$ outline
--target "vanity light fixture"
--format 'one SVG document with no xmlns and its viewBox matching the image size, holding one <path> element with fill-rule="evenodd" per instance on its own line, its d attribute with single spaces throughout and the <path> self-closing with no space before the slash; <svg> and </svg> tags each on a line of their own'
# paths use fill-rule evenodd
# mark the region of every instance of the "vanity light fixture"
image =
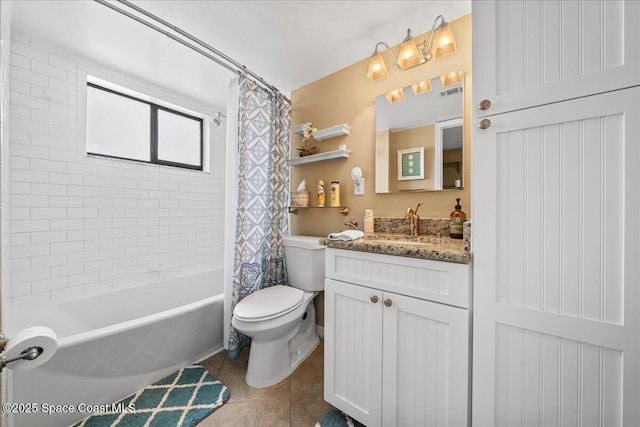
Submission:
<svg viewBox="0 0 640 427">
<path fill-rule="evenodd" d="M 367 75 L 373 82 L 385 77 L 389 74 L 386 65 L 382 56 L 382 52 L 378 50 L 380 46 L 384 46 L 389 52 L 398 66 L 403 70 L 405 70 L 427 62 L 434 58 L 438 58 L 456 51 L 455 39 L 451 28 L 442 15 L 438 15 L 434 21 L 428 43 L 425 39 L 419 47 L 411 33 L 411 29 L 407 29 L 407 35 L 402 44 L 397 58 L 391 51 L 389 45 L 384 42 L 378 42 L 370 59 L 368 68 Z"/>
<path fill-rule="evenodd" d="M 462 81 L 464 75 L 463 70 L 457 70 L 445 74 L 440 76 L 440 79 L 443 87 L 447 87 L 458 83 Z"/>
<path fill-rule="evenodd" d="M 407 29 L 407 35 L 402 44 L 399 53 L 397 62 L 401 69 L 405 70 L 421 64 L 421 60 L 416 43 L 411 33 L 411 29 Z"/>
<path fill-rule="evenodd" d="M 377 45 L 376 50 L 372 55 L 369 63 L 367 75 L 372 81 L 378 80 L 385 77 L 389 74 L 385 63 L 381 53 L 377 51 Z M 382 42 L 377 44 L 380 45 Z"/>
<path fill-rule="evenodd" d="M 431 91 L 432 89 L 431 81 L 429 80 L 426 80 L 412 84 L 412 86 L 413 90 L 416 95 L 426 92 Z"/>
<path fill-rule="evenodd" d="M 396 102 L 401 101 L 405 99 L 405 96 L 402 88 L 398 89 L 396 89 L 386 93 L 386 97 L 388 101 L 392 104 Z"/>
</svg>

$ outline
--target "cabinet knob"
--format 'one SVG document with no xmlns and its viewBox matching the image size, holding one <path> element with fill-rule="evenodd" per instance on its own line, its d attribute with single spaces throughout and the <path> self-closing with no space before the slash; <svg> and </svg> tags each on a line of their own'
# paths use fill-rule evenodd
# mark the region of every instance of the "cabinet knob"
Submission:
<svg viewBox="0 0 640 427">
<path fill-rule="evenodd" d="M 378 301 L 378 296 L 376 295 L 372 295 L 370 298 L 371 302 L 373 303 L 377 303 Z"/>
<path fill-rule="evenodd" d="M 488 119 L 484 119 L 479 122 L 478 127 L 481 129 L 486 129 L 490 127 L 491 125 L 491 121 Z"/>
<path fill-rule="evenodd" d="M 384 305 L 388 307 L 390 307 L 392 304 L 392 300 L 388 298 L 387 297 L 384 301 Z"/>
<path fill-rule="evenodd" d="M 478 106 L 479 110 L 480 110 L 484 111 L 489 109 L 491 106 L 491 101 L 487 99 L 485 99 L 480 102 Z"/>
</svg>

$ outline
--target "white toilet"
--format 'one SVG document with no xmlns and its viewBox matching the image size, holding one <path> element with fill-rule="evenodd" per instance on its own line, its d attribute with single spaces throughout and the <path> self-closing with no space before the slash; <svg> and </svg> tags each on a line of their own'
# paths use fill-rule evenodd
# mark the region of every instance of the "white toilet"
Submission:
<svg viewBox="0 0 640 427">
<path fill-rule="evenodd" d="M 315 312 L 313 297 L 324 289 L 324 246 L 318 244 L 319 237 L 301 236 L 291 236 L 284 238 L 285 259 L 289 286 L 278 285 L 262 289 L 247 296 L 235 306 L 232 318 L 232 324 L 236 330 L 252 338 L 246 380 L 247 384 L 255 388 L 267 387 L 278 383 L 291 374 L 294 370 L 315 348 L 320 341 L 316 331 Z"/>
</svg>

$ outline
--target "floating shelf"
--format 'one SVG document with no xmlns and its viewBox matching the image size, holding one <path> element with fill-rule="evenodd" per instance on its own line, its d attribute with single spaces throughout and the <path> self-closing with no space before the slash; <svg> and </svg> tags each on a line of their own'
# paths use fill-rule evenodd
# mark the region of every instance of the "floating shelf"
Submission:
<svg viewBox="0 0 640 427">
<path fill-rule="evenodd" d="M 340 158 L 349 158 L 350 154 L 350 150 L 337 150 L 297 158 L 289 159 L 289 164 L 293 166 L 302 164 L 311 163 L 333 159 Z"/>
<path fill-rule="evenodd" d="M 336 125 L 329 128 L 323 129 L 317 131 L 312 133 L 313 138 L 319 141 L 339 136 L 348 135 L 350 132 L 350 126 L 345 123 L 344 124 Z M 305 123 L 294 126 L 293 131 L 297 134 L 302 135 L 306 131 L 310 129 L 310 126 Z"/>
<path fill-rule="evenodd" d="M 328 128 L 319 130 L 312 133 L 313 138 L 319 141 L 335 137 L 344 135 L 348 135 L 350 131 L 349 125 L 345 123 Z"/>
<path fill-rule="evenodd" d="M 338 209 L 338 213 L 344 215 L 348 215 L 349 213 L 349 208 L 345 206 L 333 207 L 325 207 L 311 206 L 303 207 L 291 206 L 287 208 L 290 214 L 291 213 L 296 215 L 299 213 L 299 209 Z"/>
</svg>

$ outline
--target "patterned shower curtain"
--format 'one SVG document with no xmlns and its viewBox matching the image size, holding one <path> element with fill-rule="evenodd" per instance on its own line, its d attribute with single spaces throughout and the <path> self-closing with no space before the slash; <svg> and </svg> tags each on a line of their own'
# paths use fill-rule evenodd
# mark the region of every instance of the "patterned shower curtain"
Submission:
<svg viewBox="0 0 640 427">
<path fill-rule="evenodd" d="M 289 174 L 287 162 L 290 148 L 291 107 L 280 93 L 272 93 L 242 75 L 240 79 L 238 158 L 239 173 L 233 289 L 231 313 L 240 300 L 257 290 L 274 285 L 287 284 L 284 259 L 283 236 L 288 235 L 287 207 L 289 187 Z M 234 359 L 251 340 L 231 327 L 228 349 L 228 358 Z"/>
</svg>

